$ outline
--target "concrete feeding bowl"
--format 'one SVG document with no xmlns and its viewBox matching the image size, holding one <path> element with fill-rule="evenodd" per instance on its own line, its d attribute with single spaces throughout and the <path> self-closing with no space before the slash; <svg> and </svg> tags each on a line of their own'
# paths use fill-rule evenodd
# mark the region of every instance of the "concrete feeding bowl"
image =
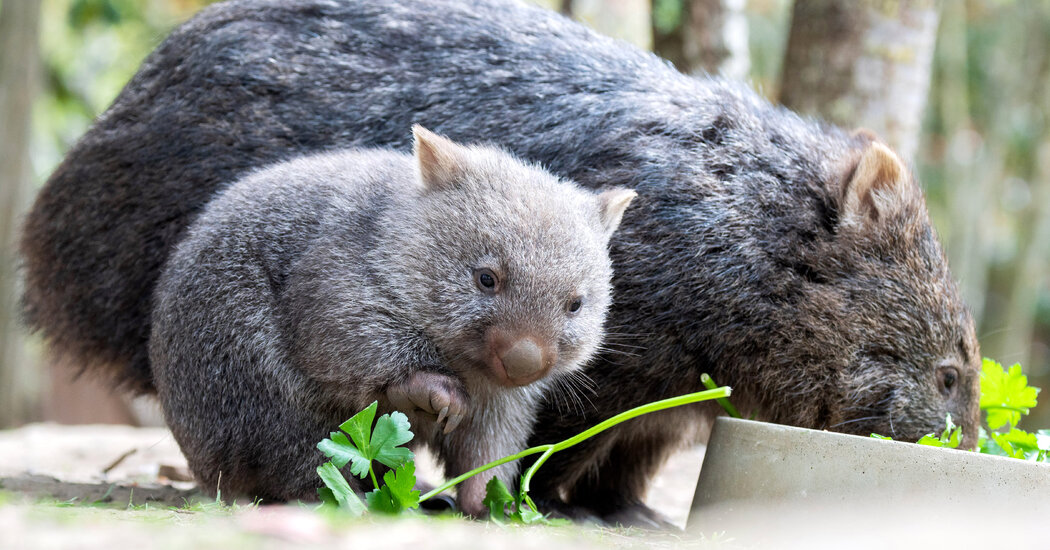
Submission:
<svg viewBox="0 0 1050 550">
<path fill-rule="evenodd" d="M 899 515 L 906 518 L 912 515 L 930 521 L 928 510 L 942 510 L 957 517 L 964 511 L 1001 506 L 1045 518 L 1050 510 L 1050 465 L 962 451 L 722 417 L 716 420 L 703 463 L 689 519 L 689 529 L 720 530 L 733 525 L 755 526 L 757 522 L 791 515 L 800 521 L 860 509 L 869 522 L 872 518 Z"/>
</svg>

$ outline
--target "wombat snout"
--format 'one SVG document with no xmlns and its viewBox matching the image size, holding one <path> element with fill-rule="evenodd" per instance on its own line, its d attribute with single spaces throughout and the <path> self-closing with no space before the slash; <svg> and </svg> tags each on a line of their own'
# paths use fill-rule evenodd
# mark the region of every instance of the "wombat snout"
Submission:
<svg viewBox="0 0 1050 550">
<path fill-rule="evenodd" d="M 555 362 L 557 353 L 534 336 L 497 333 L 491 335 L 490 343 L 491 347 L 489 366 L 500 383 L 507 386 L 523 386 L 542 378 L 549 372 Z"/>
</svg>

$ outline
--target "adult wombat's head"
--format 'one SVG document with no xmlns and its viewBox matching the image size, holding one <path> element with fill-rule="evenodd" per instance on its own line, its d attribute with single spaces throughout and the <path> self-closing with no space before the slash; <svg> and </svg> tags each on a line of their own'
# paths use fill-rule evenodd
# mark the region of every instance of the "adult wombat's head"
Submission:
<svg viewBox="0 0 1050 550">
<path fill-rule="evenodd" d="M 806 371 L 798 380 L 779 383 L 783 395 L 769 397 L 771 418 L 780 421 L 866 435 L 873 432 L 909 441 L 944 428 L 946 414 L 964 428 L 966 445 L 974 444 L 978 425 L 979 370 L 980 358 L 972 319 L 959 296 L 927 214 L 922 194 L 907 168 L 889 148 L 867 136 L 855 136 L 853 157 L 835 169 L 837 175 L 829 188 L 828 232 L 806 243 L 792 238 L 790 271 L 803 280 L 805 290 L 791 307 L 792 336 L 770 351 L 780 364 L 791 360 Z"/>
<path fill-rule="evenodd" d="M 603 324 L 610 300 L 612 270 L 606 246 L 635 192 L 618 188 L 597 195 L 567 183 L 534 166 L 530 166 L 495 148 L 461 146 L 416 126 L 415 149 L 421 187 L 418 194 L 404 210 L 397 250 L 406 279 L 396 287 L 409 309 L 416 311 L 423 330 L 452 369 L 464 377 L 481 376 L 502 386 L 523 386 L 553 373 L 566 373 L 578 368 L 596 352 L 603 335 Z"/>
</svg>

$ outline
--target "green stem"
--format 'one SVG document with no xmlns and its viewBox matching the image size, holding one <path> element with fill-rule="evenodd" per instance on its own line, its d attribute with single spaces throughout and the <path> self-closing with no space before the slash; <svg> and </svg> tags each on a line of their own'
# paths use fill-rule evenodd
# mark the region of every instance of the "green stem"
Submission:
<svg viewBox="0 0 1050 550">
<path fill-rule="evenodd" d="M 373 484 L 373 488 L 378 491 L 379 487 L 379 486 L 371 464 L 369 464 L 369 473 Z"/>
<path fill-rule="evenodd" d="M 420 497 L 420 501 L 427 500 L 473 476 L 501 465 L 533 454 L 544 453 L 545 455 L 530 467 L 523 479 L 530 480 L 534 473 L 551 454 L 571 447 L 609 428 L 626 421 L 648 413 L 713 399 L 727 398 L 731 393 L 730 387 L 722 387 L 688 394 L 643 405 L 621 413 L 604 421 L 581 433 L 555 444 L 548 444 L 530 448 L 515 454 L 489 463 L 469 471 L 448 481 Z"/>
<path fill-rule="evenodd" d="M 725 410 L 727 414 L 734 418 L 742 418 L 742 416 L 736 408 L 725 398 L 719 398 L 715 401 Z M 716 389 L 717 385 L 708 374 L 705 373 L 701 375 L 701 380 L 704 386 L 710 390 Z"/>
<path fill-rule="evenodd" d="M 528 493 L 532 476 L 539 467 L 541 465 L 548 460 L 551 455 L 556 451 L 555 445 L 550 445 L 546 452 L 542 454 L 523 476 L 520 491 L 524 494 Z"/>
<path fill-rule="evenodd" d="M 473 476 L 501 465 L 518 459 L 545 451 L 552 446 L 548 444 L 527 449 L 520 452 L 483 465 L 469 471 L 448 481 L 420 497 L 420 502 L 427 500 Z"/>
</svg>

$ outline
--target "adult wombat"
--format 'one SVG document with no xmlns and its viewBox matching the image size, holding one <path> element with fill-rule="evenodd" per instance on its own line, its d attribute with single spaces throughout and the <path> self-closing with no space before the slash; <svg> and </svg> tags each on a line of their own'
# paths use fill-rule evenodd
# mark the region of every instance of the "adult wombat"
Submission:
<svg viewBox="0 0 1050 550">
<path fill-rule="evenodd" d="M 593 195 L 495 149 L 459 146 L 417 127 L 415 157 L 383 150 L 359 150 L 308 156 L 266 168 L 233 184 L 209 203 L 167 260 L 154 297 L 150 351 L 153 378 L 167 421 L 203 489 L 270 500 L 314 499 L 321 456 L 315 445 L 337 425 L 377 399 L 381 410 L 407 412 L 417 438 L 437 451 L 450 478 L 524 448 L 545 388 L 579 369 L 597 351 L 611 292 L 611 265 L 605 247 L 634 193 L 620 188 Z M 479 515 L 488 477 L 474 476 L 458 487 L 461 509 Z M 518 464 L 506 464 L 494 473 L 512 485 Z"/>
<path fill-rule="evenodd" d="M 864 434 L 874 431 L 906 440 L 939 428 L 949 412 L 973 442 L 977 427 L 978 350 L 972 321 L 958 295 L 914 179 L 894 153 L 872 139 L 809 121 L 769 104 L 746 87 L 715 79 L 685 77 L 656 57 L 602 36 L 549 11 L 506 0 L 424 0 L 413 2 L 240 0 L 212 6 L 174 32 L 146 61 L 115 102 L 73 149 L 40 194 L 24 230 L 28 319 L 59 349 L 106 366 L 127 386 L 146 392 L 153 386 L 146 353 L 151 296 L 161 266 L 195 214 L 220 188 L 247 170 L 306 152 L 350 145 L 410 146 L 402 129 L 416 121 L 459 140 L 489 139 L 586 186 L 623 185 L 640 194 L 612 241 L 615 299 L 610 315 L 611 347 L 586 370 L 596 389 L 572 415 L 554 405 L 569 398 L 554 394 L 532 439 L 549 443 L 632 405 L 701 388 L 701 372 L 735 388 L 734 400 L 771 421 Z M 711 410 L 697 407 L 623 425 L 554 458 L 533 485 L 534 493 L 613 520 L 644 521 L 650 514 L 639 503 L 651 473 L 671 450 L 697 437 L 696 423 Z"/>
</svg>

